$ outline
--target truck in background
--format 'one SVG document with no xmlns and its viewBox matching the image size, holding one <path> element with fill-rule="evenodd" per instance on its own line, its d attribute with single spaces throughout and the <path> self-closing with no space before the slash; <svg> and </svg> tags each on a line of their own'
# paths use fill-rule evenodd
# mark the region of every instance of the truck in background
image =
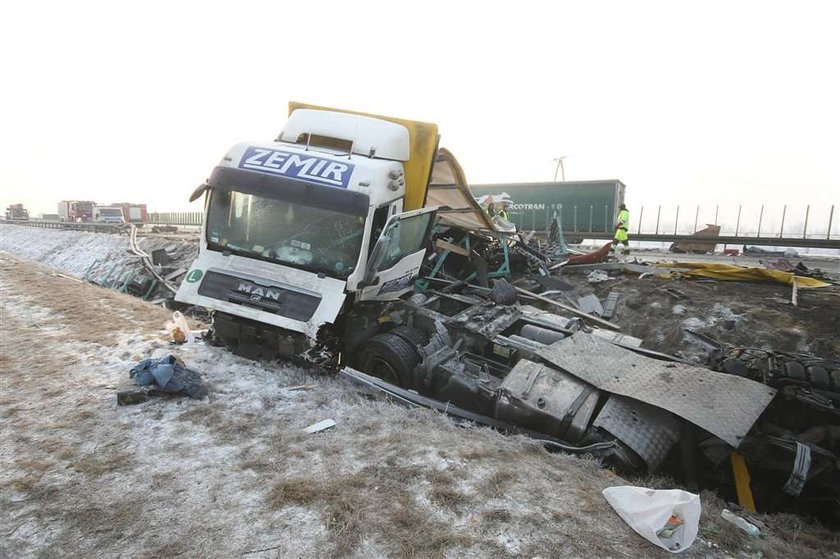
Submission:
<svg viewBox="0 0 840 559">
<path fill-rule="evenodd" d="M 62 201 L 58 203 L 58 213 L 60 221 L 69 222 L 87 222 L 93 220 L 95 202 L 91 201 Z"/>
<path fill-rule="evenodd" d="M 619 209 L 624 200 L 626 186 L 618 179 L 607 180 L 550 182 L 538 183 L 510 183 L 471 185 L 471 190 L 476 197 L 490 195 L 496 199 L 509 198 L 511 202 L 509 212 L 511 221 L 522 231 L 533 230 L 539 232 L 548 232 L 555 212 L 559 215 L 565 237 L 570 240 L 582 240 L 586 232 L 613 232 Z"/>
<path fill-rule="evenodd" d="M 27 221 L 29 218 L 29 211 L 24 208 L 22 204 L 15 204 L 8 206 L 5 212 L 5 219 L 11 221 Z"/>
<path fill-rule="evenodd" d="M 138 225 L 144 224 L 148 222 L 148 213 L 146 204 L 141 204 L 121 202 L 122 203 L 113 203 L 109 206 L 121 208 L 126 223 L 130 223 Z"/>
<path fill-rule="evenodd" d="M 122 224 L 126 222 L 123 211 L 120 207 L 112 206 L 100 206 L 96 205 L 93 210 L 93 222 Z"/>
</svg>

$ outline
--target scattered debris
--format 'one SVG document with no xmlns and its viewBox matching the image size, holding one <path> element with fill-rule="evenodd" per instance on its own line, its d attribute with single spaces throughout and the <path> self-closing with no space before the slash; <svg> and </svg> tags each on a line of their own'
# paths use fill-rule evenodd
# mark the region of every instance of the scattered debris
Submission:
<svg viewBox="0 0 840 559">
<path fill-rule="evenodd" d="M 607 299 L 602 317 L 607 320 L 611 319 L 615 315 L 617 307 L 621 292 L 615 290 L 610 292 Z"/>
<path fill-rule="evenodd" d="M 702 262 L 680 262 L 679 266 L 686 269 L 676 274 L 672 272 L 664 272 L 658 275 L 663 278 L 669 278 L 685 276 L 710 278 L 719 280 L 740 281 L 770 281 L 783 283 L 788 285 L 793 283 L 794 274 L 790 272 L 785 272 L 778 270 L 772 270 L 764 268 L 739 266 L 730 264 Z M 799 288 L 816 288 L 827 287 L 832 284 L 813 278 L 798 277 Z"/>
<path fill-rule="evenodd" d="M 168 335 L 171 336 L 172 342 L 178 344 L 185 343 L 191 338 L 191 330 L 188 322 L 185 316 L 179 311 L 175 311 L 172 315 L 172 319 L 166 323 L 165 328 Z"/>
<path fill-rule="evenodd" d="M 199 373 L 186 367 L 184 363 L 173 355 L 162 358 L 151 358 L 143 360 L 130 370 L 130 376 L 138 386 L 145 387 L 154 385 L 154 390 L 172 394 L 183 394 L 191 398 L 200 399 L 206 397 L 208 392 Z M 141 397 L 136 395 L 118 393 L 118 403 L 140 403 L 135 400 Z M 152 391 L 147 391 L 147 395 L 155 395 Z"/>
<path fill-rule="evenodd" d="M 305 384 L 301 385 L 297 385 L 288 387 L 284 387 L 285 390 L 289 391 L 308 390 L 316 388 L 320 385 L 317 384 Z"/>
<path fill-rule="evenodd" d="M 566 264 L 571 265 L 575 265 L 592 264 L 604 262 L 609 256 L 612 245 L 611 243 L 607 243 L 597 250 L 592 252 L 580 255 L 574 255 L 568 258 Z"/>
<path fill-rule="evenodd" d="M 675 288 L 666 286 L 662 288 L 663 293 L 664 292 L 678 301 L 685 301 L 689 299 L 684 293 Z"/>
<path fill-rule="evenodd" d="M 174 233 L 178 231 L 178 227 L 169 225 L 154 225 L 151 229 L 151 233 Z"/>
<path fill-rule="evenodd" d="M 783 256 L 787 258 L 795 258 L 799 256 L 798 252 L 792 248 L 788 248 L 784 250 L 772 250 L 754 246 L 749 246 L 743 245 L 743 254 L 747 255 L 768 256 Z"/>
<path fill-rule="evenodd" d="M 693 253 L 697 254 L 714 253 L 717 244 L 713 241 L 709 242 L 703 242 L 699 241 L 683 241 L 672 243 L 669 250 L 675 253 Z M 719 237 L 721 226 L 713 224 L 707 224 L 705 228 L 692 234 L 692 237 L 703 238 L 710 238 Z"/>
<path fill-rule="evenodd" d="M 721 518 L 734 525 L 739 528 L 747 534 L 751 536 L 756 537 L 760 535 L 760 531 L 758 527 L 727 509 L 723 509 L 721 512 Z"/>
<path fill-rule="evenodd" d="M 179 268 L 169 273 L 164 276 L 164 279 L 168 281 L 174 280 L 174 279 L 179 277 L 187 272 L 187 268 Z"/>
<path fill-rule="evenodd" d="M 603 316 L 604 312 L 604 308 L 597 296 L 592 294 L 591 294 L 578 298 L 577 302 L 581 311 L 598 316 Z"/>
<path fill-rule="evenodd" d="M 588 283 L 598 283 L 612 279 L 605 271 L 601 270 L 594 270 L 588 274 L 587 279 Z"/>
<path fill-rule="evenodd" d="M 655 490 L 642 487 L 628 486 L 619 486 L 605 488 L 602 493 L 607 501 L 624 521 L 640 535 L 655 545 L 673 553 L 682 552 L 689 548 L 697 537 L 701 512 L 699 495 L 680 490 Z"/>
<path fill-rule="evenodd" d="M 325 419 L 307 427 L 303 431 L 307 434 L 312 434 L 320 432 L 333 427 L 337 424 L 333 419 Z"/>
</svg>

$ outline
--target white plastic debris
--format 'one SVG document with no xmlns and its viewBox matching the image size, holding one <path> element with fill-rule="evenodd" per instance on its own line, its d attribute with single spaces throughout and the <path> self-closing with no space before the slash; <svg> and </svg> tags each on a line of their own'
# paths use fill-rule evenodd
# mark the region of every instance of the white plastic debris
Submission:
<svg viewBox="0 0 840 559">
<path fill-rule="evenodd" d="M 165 328 L 167 333 L 175 343 L 184 343 L 189 341 L 192 335 L 189 324 L 185 316 L 179 311 L 173 312 L 171 320 L 166 323 Z"/>
<path fill-rule="evenodd" d="M 740 528 L 743 531 L 751 536 L 756 537 L 760 534 L 760 530 L 758 527 L 737 515 L 726 509 L 721 510 L 721 518 Z"/>
<path fill-rule="evenodd" d="M 602 270 L 592 270 L 588 275 L 586 280 L 590 283 L 598 283 L 612 279 L 607 273 Z"/>
<path fill-rule="evenodd" d="M 697 537 L 701 508 L 698 495 L 680 490 L 657 490 L 632 486 L 619 486 L 605 488 L 602 493 L 608 502 L 628 525 L 650 542 L 672 553 L 682 552 L 689 548 Z"/>
<path fill-rule="evenodd" d="M 304 429 L 303 431 L 308 434 L 312 434 L 334 427 L 337 423 L 331 419 L 327 419 L 318 422 Z"/>
</svg>

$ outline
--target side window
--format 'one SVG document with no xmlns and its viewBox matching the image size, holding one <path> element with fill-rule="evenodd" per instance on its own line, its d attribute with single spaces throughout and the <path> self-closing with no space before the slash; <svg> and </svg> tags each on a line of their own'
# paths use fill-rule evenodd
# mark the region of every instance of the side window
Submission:
<svg viewBox="0 0 840 559">
<path fill-rule="evenodd" d="M 389 206 L 383 206 L 376 209 L 373 216 L 370 243 L 369 241 L 368 255 L 370 256 L 377 241 L 380 237 L 383 230 L 387 222 L 389 214 Z"/>
<path fill-rule="evenodd" d="M 395 221 L 387 228 L 388 244 L 387 252 L 379 267 L 380 271 L 390 268 L 405 256 L 420 251 L 425 247 L 430 223 L 434 213 L 426 213 Z"/>
</svg>

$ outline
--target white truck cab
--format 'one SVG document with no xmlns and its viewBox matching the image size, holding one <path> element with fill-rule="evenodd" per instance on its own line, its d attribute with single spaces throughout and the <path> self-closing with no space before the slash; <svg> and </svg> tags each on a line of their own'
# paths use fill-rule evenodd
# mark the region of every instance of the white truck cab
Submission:
<svg viewBox="0 0 840 559">
<path fill-rule="evenodd" d="M 286 125 L 276 142 L 239 143 L 229 150 L 206 183 L 195 192 L 193 200 L 206 191 L 205 214 L 199 254 L 177 292 L 175 300 L 211 309 L 228 315 L 298 333 L 313 341 L 323 325 L 334 322 L 350 297 L 355 301 L 395 299 L 409 290 L 420 269 L 434 215 L 433 208 L 403 212 L 406 191 L 405 166 L 413 154 L 409 129 L 398 123 L 357 114 L 298 108 L 292 112 Z"/>
<path fill-rule="evenodd" d="M 120 207 L 110 206 L 93 206 L 93 216 L 92 220 L 95 222 L 110 223 L 121 224 L 126 222 L 122 209 Z"/>
</svg>

